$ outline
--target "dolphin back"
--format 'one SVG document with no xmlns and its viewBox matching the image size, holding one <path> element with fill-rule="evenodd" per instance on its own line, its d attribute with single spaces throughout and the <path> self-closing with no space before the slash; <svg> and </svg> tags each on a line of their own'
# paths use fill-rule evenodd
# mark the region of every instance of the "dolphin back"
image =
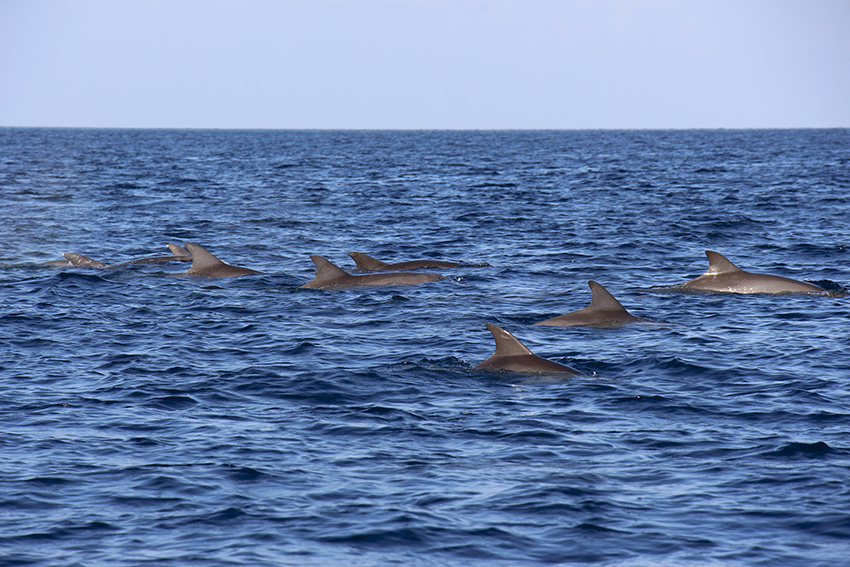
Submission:
<svg viewBox="0 0 850 567">
<path fill-rule="evenodd" d="M 496 342 L 496 351 L 492 356 L 474 367 L 476 369 L 507 370 L 517 372 L 525 372 L 552 373 L 581 375 L 581 373 L 571 368 L 535 355 L 517 339 L 512 334 L 493 324 L 487 324 L 486 328 L 491 331 Z"/>
<path fill-rule="evenodd" d="M 330 287 L 343 284 L 352 277 L 349 274 L 323 257 L 318 255 L 309 256 L 316 266 L 315 276 L 313 280 L 301 286 L 303 288 L 317 288 Z"/>
<path fill-rule="evenodd" d="M 199 245 L 187 242 L 184 247 L 191 253 L 192 259 L 192 266 L 183 274 L 191 276 L 218 278 L 261 273 L 253 269 L 236 266 L 224 262 Z"/>
<path fill-rule="evenodd" d="M 96 268 L 104 268 L 108 267 L 107 264 L 77 253 L 64 253 L 63 255 L 72 265 L 85 266 Z"/>
<path fill-rule="evenodd" d="M 389 265 L 370 256 L 364 253 L 354 252 L 350 252 L 349 255 L 355 262 L 358 269 L 370 271 L 380 271 L 390 269 Z"/>
<path fill-rule="evenodd" d="M 462 265 L 456 262 L 433 260 L 416 260 L 393 263 L 386 263 L 359 252 L 350 252 L 349 254 L 357 265 L 358 269 L 369 271 L 398 271 L 413 270 L 423 268 L 439 268 L 444 267 L 449 268 L 461 266 Z"/>
<path fill-rule="evenodd" d="M 600 284 L 591 280 L 588 284 L 592 292 L 592 298 L 588 307 L 556 317 L 535 323 L 535 325 L 561 326 L 568 327 L 573 326 L 608 327 L 617 327 L 628 323 L 646 320 L 635 316 L 628 312 L 617 299 Z"/>
<path fill-rule="evenodd" d="M 705 251 L 709 261 L 709 268 L 706 273 L 681 285 L 686 288 L 715 292 L 748 294 L 761 293 L 777 294 L 784 293 L 819 293 L 826 290 L 818 286 L 778 275 L 753 273 L 741 269 L 719 253 L 711 251 Z"/>
</svg>

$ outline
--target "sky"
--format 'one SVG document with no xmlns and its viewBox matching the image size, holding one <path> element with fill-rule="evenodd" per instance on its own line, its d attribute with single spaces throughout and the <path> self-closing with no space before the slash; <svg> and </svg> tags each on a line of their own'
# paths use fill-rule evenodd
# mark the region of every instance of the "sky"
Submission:
<svg viewBox="0 0 850 567">
<path fill-rule="evenodd" d="M 191 128 L 342 129 L 577 129 L 850 127 L 850 0 L 0 0 L 0 126 Z"/>
</svg>

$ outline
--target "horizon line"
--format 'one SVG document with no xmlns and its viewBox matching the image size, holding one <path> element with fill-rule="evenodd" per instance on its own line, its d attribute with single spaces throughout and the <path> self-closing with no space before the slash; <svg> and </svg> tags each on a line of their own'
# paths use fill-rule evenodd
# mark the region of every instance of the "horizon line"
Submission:
<svg viewBox="0 0 850 567">
<path fill-rule="evenodd" d="M 742 126 L 732 127 L 724 126 L 708 127 L 704 126 L 686 127 L 600 127 L 568 128 L 548 127 L 460 128 L 442 127 L 422 128 L 338 127 L 215 127 L 153 126 L 34 126 L 0 125 L 0 129 L 104 130 L 186 130 L 209 131 L 338 131 L 411 132 L 479 132 L 514 131 L 518 132 L 545 131 L 683 131 L 700 130 L 704 131 L 741 130 L 833 130 L 850 129 L 850 126 Z"/>
</svg>

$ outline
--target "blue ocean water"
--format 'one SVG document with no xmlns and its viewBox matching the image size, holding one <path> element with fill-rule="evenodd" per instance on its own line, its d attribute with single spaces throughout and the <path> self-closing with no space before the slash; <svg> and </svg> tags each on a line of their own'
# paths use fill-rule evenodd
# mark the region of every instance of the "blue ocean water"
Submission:
<svg viewBox="0 0 850 567">
<path fill-rule="evenodd" d="M 0 128 L 0 565 L 554 565 L 764 565 L 789 567 L 850 565 L 850 298 L 841 296 L 850 286 L 850 134 L 849 130 L 643 131 L 251 131 L 29 129 Z M 442 269 L 448 279 L 420 285 L 326 291 L 298 288 L 313 277 L 312 253 L 352 271 L 351 250 L 390 262 L 427 258 L 487 265 Z M 705 249 L 719 251 L 742 268 L 817 283 L 833 294 L 781 296 L 673 293 L 665 289 L 706 271 Z M 264 274 L 228 279 L 173 277 L 183 263 L 134 265 L 108 269 L 40 265 L 74 251 L 110 263 L 169 253 L 165 243 L 197 242 L 227 262 L 261 270 Z M 587 373 L 567 380 L 471 370 L 495 349 L 486 322 L 507 328 L 537 354 Z M 654 321 L 615 329 L 540 327 L 532 323 L 587 306 L 590 280 L 599 281 L 634 314 Z"/>
</svg>

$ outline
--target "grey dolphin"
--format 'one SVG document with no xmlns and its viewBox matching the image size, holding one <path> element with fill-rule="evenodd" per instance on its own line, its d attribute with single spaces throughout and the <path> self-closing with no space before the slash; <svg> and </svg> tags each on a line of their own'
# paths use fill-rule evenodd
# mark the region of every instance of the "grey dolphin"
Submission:
<svg viewBox="0 0 850 567">
<path fill-rule="evenodd" d="M 484 361 L 474 367 L 476 369 L 501 369 L 519 372 L 560 373 L 583 376 L 579 371 L 552 361 L 536 356 L 515 337 L 503 329 L 491 323 L 484 326 L 492 333 L 496 343 L 495 353 Z"/>
<path fill-rule="evenodd" d="M 64 253 L 63 255 L 72 265 L 81 266 L 86 266 L 101 269 L 109 267 L 107 264 L 77 253 Z"/>
<path fill-rule="evenodd" d="M 172 252 L 173 256 L 159 256 L 137 259 L 115 265 L 120 266 L 133 264 L 156 263 L 162 263 L 176 261 L 180 261 L 189 262 L 193 261 L 192 255 L 190 252 L 176 244 L 170 243 L 166 247 Z"/>
<path fill-rule="evenodd" d="M 815 285 L 780 276 L 747 272 L 739 268 L 721 254 L 707 249 L 706 254 L 709 261 L 709 269 L 704 274 L 681 285 L 681 287 L 708 291 L 745 294 L 762 293 L 810 293 L 825 292 L 823 288 Z"/>
<path fill-rule="evenodd" d="M 595 281 L 589 281 L 588 284 L 592 292 L 591 302 L 588 307 L 556 317 L 535 323 L 535 325 L 562 326 L 579 326 L 612 327 L 619 326 L 633 322 L 647 321 L 647 319 L 640 318 L 632 315 L 621 305 L 619 301 L 600 284 Z"/>
<path fill-rule="evenodd" d="M 168 244 L 167 246 L 172 252 L 173 256 L 161 256 L 137 259 L 115 264 L 107 264 L 77 253 L 64 253 L 65 260 L 60 260 L 43 263 L 42 265 L 63 266 L 71 265 L 82 266 L 86 266 L 99 269 L 122 267 L 128 265 L 148 263 L 161 263 L 175 261 L 192 261 L 192 256 L 188 251 L 175 244 Z"/>
<path fill-rule="evenodd" d="M 250 274 L 259 274 L 259 271 L 243 267 L 231 265 L 224 262 L 209 252 L 201 246 L 197 244 L 186 242 L 185 247 L 192 256 L 192 266 L 186 271 L 178 275 L 183 275 L 212 278 L 232 277 Z M 170 249 L 175 250 L 169 246 Z"/>
<path fill-rule="evenodd" d="M 355 262 L 358 269 L 369 271 L 396 271 L 411 270 L 421 268 L 456 267 L 462 266 L 461 264 L 447 261 L 429 260 L 416 260 L 389 264 L 376 259 L 363 253 L 355 252 L 350 252 L 349 255 Z"/>
<path fill-rule="evenodd" d="M 435 281 L 444 278 L 440 274 L 432 273 L 419 273 L 391 272 L 375 274 L 353 275 L 346 272 L 323 257 L 316 255 L 309 256 L 316 266 L 316 274 L 314 279 L 299 287 L 306 288 L 328 289 L 357 286 L 409 285 Z"/>
<path fill-rule="evenodd" d="M 71 261 L 65 258 L 61 260 L 53 260 L 39 263 L 38 266 L 55 266 L 53 267 L 70 266 L 74 264 Z"/>
</svg>

